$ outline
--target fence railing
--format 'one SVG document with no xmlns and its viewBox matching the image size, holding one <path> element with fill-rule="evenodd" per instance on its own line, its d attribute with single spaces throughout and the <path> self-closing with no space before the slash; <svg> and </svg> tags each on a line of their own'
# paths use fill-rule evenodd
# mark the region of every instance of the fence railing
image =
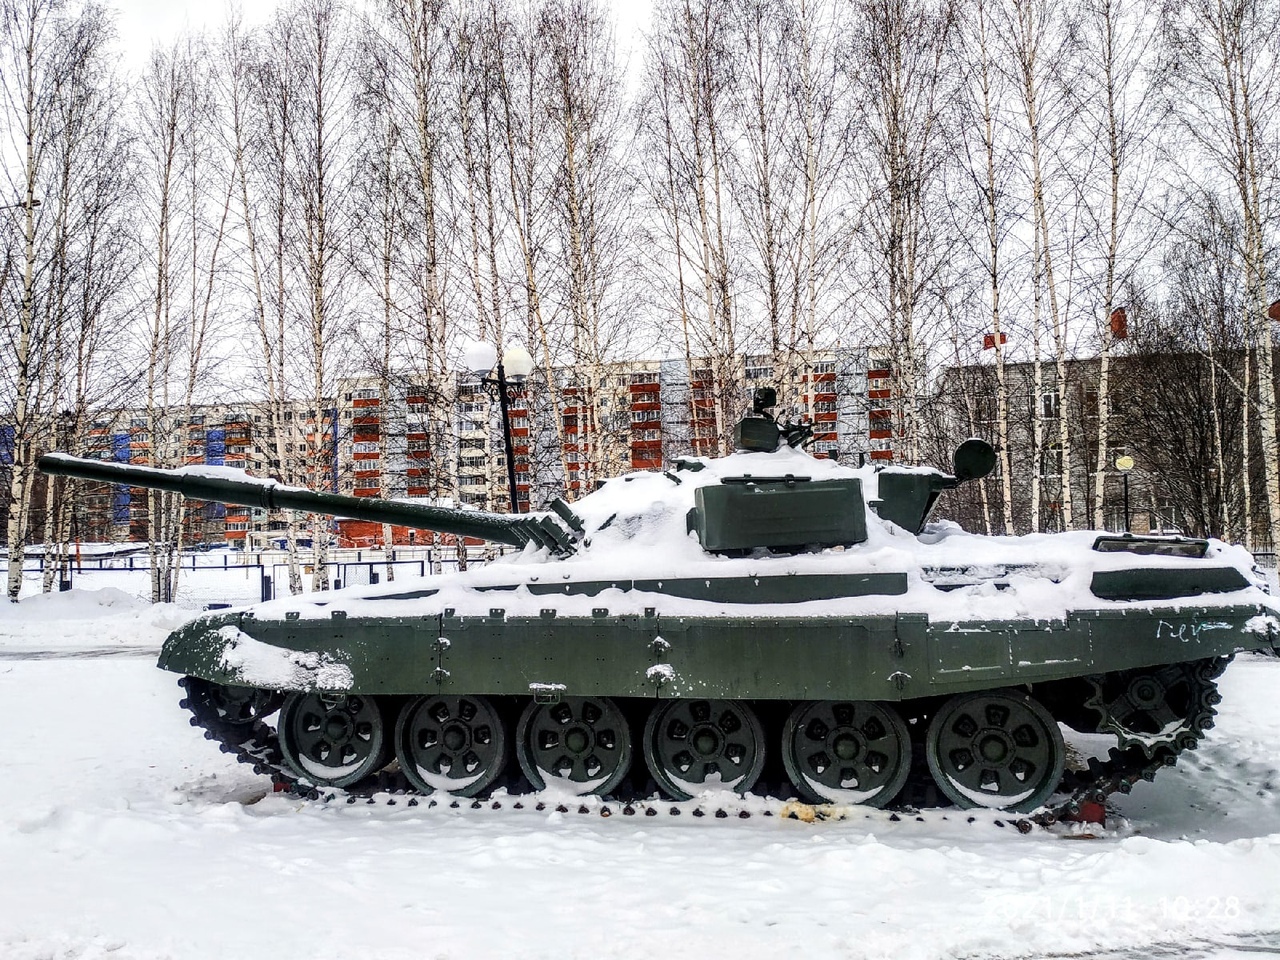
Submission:
<svg viewBox="0 0 1280 960">
<path fill-rule="evenodd" d="M 288 596 L 288 563 L 267 557 L 253 562 L 248 558 L 221 557 L 222 562 L 200 562 L 219 559 L 198 554 L 181 558 L 174 603 L 192 609 L 242 605 Z M 69 568 L 61 571 L 54 590 L 114 588 L 148 602 L 152 596 L 152 568 L 145 554 L 125 556 L 96 556 L 73 559 Z M 387 582 L 387 561 L 358 559 L 329 562 L 329 588 L 377 584 Z M 396 578 L 421 577 L 457 570 L 457 559 L 454 555 L 437 556 L 429 551 L 418 559 L 396 559 L 390 565 Z M 22 596 L 29 596 L 43 591 L 45 558 L 29 558 L 24 564 Z M 314 565 L 309 559 L 301 563 L 303 592 L 312 591 Z M 483 559 L 471 558 L 471 566 L 482 565 Z"/>
</svg>

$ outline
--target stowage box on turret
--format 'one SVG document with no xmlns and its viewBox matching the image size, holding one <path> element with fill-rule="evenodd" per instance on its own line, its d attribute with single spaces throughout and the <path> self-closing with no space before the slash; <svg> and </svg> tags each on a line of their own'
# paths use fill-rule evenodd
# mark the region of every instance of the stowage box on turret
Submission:
<svg viewBox="0 0 1280 960">
<path fill-rule="evenodd" d="M 805 428 L 772 420 L 766 390 L 735 434 L 741 451 L 720 459 L 679 459 L 670 470 L 621 476 L 570 506 L 557 502 L 550 513 L 511 516 L 316 493 L 202 467 L 167 472 L 50 454 L 39 461 L 44 472 L 178 492 L 192 498 L 363 518 L 511 544 L 519 553 L 463 573 L 284 599 L 198 617 L 167 638 L 158 665 L 180 675 L 195 722 L 261 772 L 304 791 L 391 783 L 412 791 L 476 797 L 500 785 L 610 796 L 661 794 L 682 800 L 711 789 L 751 792 L 768 764 L 770 788 L 814 802 L 884 804 L 931 789 L 960 806 L 1039 812 L 1042 822 L 1134 785 L 1194 746 L 1213 722 L 1217 676 L 1235 651 L 1275 648 L 1280 619 L 1245 550 L 1212 540 L 1081 533 L 994 538 L 927 520 L 939 494 L 994 468 L 992 448 L 977 439 L 960 446 L 951 475 L 927 468 L 849 469 L 804 453 Z M 1069 771 L 1061 726 L 1115 739 L 1105 760 Z"/>
</svg>

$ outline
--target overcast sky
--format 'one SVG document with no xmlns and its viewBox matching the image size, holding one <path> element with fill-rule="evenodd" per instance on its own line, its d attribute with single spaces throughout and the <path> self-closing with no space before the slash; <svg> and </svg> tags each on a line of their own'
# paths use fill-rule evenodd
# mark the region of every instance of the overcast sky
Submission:
<svg viewBox="0 0 1280 960">
<path fill-rule="evenodd" d="M 227 10 L 234 5 L 221 0 L 113 0 L 118 13 L 118 26 L 128 68 L 137 71 L 145 65 L 151 47 L 158 42 L 166 42 L 174 38 L 187 26 L 194 29 L 215 28 L 225 19 Z M 631 42 L 647 24 L 651 0 L 605 0 L 613 11 L 618 23 L 618 39 L 621 55 L 626 58 Z M 280 0 L 245 0 L 237 4 L 249 24 L 260 23 L 279 5 Z"/>
<path fill-rule="evenodd" d="M 143 66 L 153 45 L 170 41 L 188 27 L 197 30 L 216 27 L 223 20 L 230 5 L 219 0 L 113 0 L 108 0 L 118 11 L 117 21 L 120 39 L 125 50 L 126 62 L 131 69 L 138 70 Z M 278 4 L 276 0 L 250 0 L 238 5 L 249 22 L 262 22 Z"/>
</svg>

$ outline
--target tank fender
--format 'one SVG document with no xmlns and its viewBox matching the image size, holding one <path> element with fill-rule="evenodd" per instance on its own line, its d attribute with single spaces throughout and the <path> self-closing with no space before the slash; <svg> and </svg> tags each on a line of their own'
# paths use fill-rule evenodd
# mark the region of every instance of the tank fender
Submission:
<svg viewBox="0 0 1280 960">
<path fill-rule="evenodd" d="M 358 628 L 348 628 L 345 611 L 334 610 L 328 618 L 301 619 L 292 613 L 284 620 L 256 618 L 251 610 L 201 617 L 179 628 L 165 641 L 158 664 L 162 669 L 219 683 L 285 691 L 356 690 L 367 693 L 398 693 L 433 689 L 441 680 L 441 662 L 447 644 L 441 641 L 440 616 L 361 619 Z"/>
</svg>

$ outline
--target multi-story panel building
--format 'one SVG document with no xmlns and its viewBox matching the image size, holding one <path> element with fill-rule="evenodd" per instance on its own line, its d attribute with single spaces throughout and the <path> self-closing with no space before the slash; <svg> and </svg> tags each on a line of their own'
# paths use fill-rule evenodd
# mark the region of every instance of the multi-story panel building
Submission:
<svg viewBox="0 0 1280 960">
<path fill-rule="evenodd" d="M 894 435 L 888 416 L 888 371 L 872 351 L 860 349 L 816 353 L 780 372 L 769 357 L 744 356 L 717 382 L 710 365 L 679 360 L 617 362 L 589 369 L 563 368 L 509 385 L 510 433 L 519 510 L 542 509 L 554 496 L 582 497 L 599 481 L 630 470 L 658 470 L 679 455 L 719 455 L 726 432 L 723 409 L 748 409 L 753 388 L 773 384 L 793 400 L 782 413 L 809 418 L 815 425 L 813 452 L 853 465 L 892 459 Z M 503 512 L 511 509 L 505 444 L 496 387 L 471 374 L 460 374 L 442 394 L 410 378 L 356 376 L 340 379 L 333 404 L 321 410 L 295 400 L 272 412 L 266 405 L 203 405 L 159 418 L 153 434 L 146 410 L 125 411 L 91 425 L 89 455 L 128 463 L 231 467 L 301 485 L 363 497 L 410 498 Z M 221 542 L 259 547 L 282 538 L 286 520 L 259 510 L 215 504 L 190 504 L 186 518 L 188 542 Z M 82 534 L 86 539 L 146 539 L 148 527 L 148 490 L 99 485 L 86 493 Z M 342 520 L 337 529 L 340 545 L 380 544 L 383 531 L 376 525 Z M 396 531 L 397 540 L 420 543 L 412 531 Z M 733 390 L 728 404 L 716 389 Z"/>
<path fill-rule="evenodd" d="M 157 416 L 153 424 L 145 409 L 128 410 L 91 422 L 85 450 L 87 456 L 140 465 L 174 467 L 221 467 L 245 470 L 257 476 L 285 477 L 278 455 L 281 446 L 294 462 L 285 465 L 295 481 L 336 490 L 335 425 L 334 411 L 326 409 L 319 418 L 303 403 L 291 402 L 282 406 L 279 416 L 283 426 L 280 444 L 270 426 L 273 419 L 263 406 L 252 404 L 191 406 Z M 75 520 L 85 540 L 146 540 L 150 525 L 150 497 L 156 494 L 144 488 L 87 484 Z M 259 544 L 286 526 L 283 520 L 246 507 L 194 501 L 187 503 L 183 521 L 185 542 L 193 544 L 226 542 L 232 545 L 249 544 L 257 533 Z M 298 467 L 306 462 L 311 465 L 299 474 Z"/>
</svg>

